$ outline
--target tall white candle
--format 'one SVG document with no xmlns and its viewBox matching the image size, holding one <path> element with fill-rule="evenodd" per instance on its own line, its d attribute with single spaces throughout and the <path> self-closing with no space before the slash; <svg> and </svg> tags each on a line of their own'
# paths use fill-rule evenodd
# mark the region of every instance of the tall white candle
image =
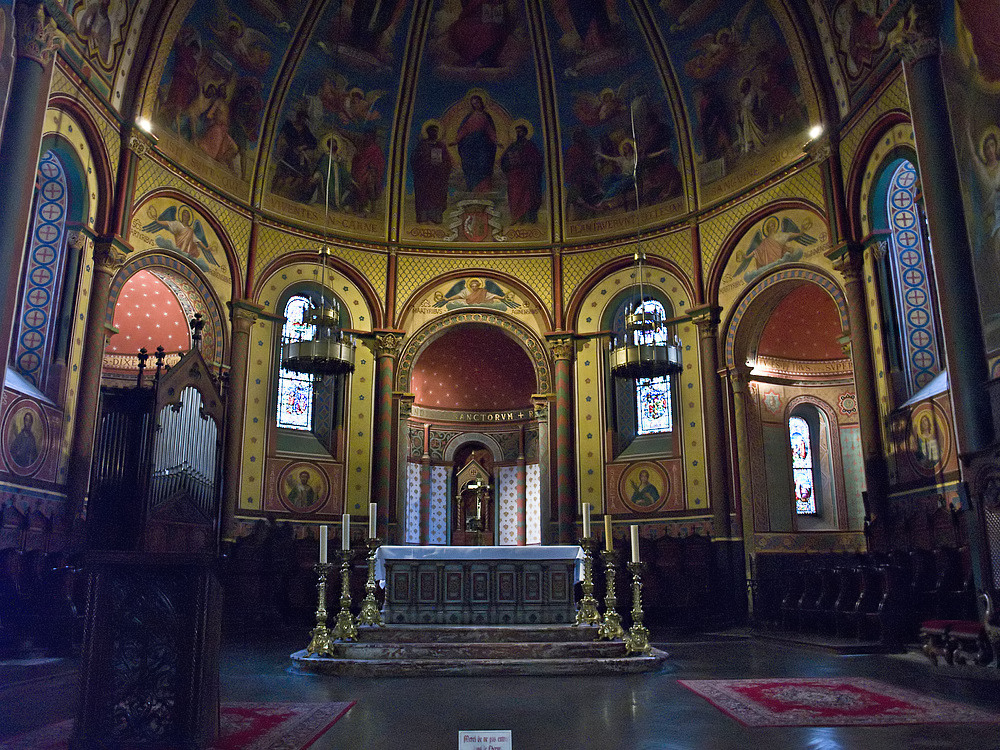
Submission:
<svg viewBox="0 0 1000 750">
<path fill-rule="evenodd" d="M 346 513 L 342 515 L 342 546 L 341 544 L 342 551 L 350 551 L 350 522 L 351 518 L 349 514 Z"/>
<path fill-rule="evenodd" d="M 612 519 L 610 514 L 605 514 L 604 518 L 605 532 L 605 548 L 608 552 L 613 551 L 612 521 Z"/>
<path fill-rule="evenodd" d="M 377 503 L 369 503 L 369 528 L 368 535 L 370 539 L 377 538 Z"/>
<path fill-rule="evenodd" d="M 584 538 L 590 538 L 591 534 L 591 506 L 589 502 L 585 502 L 583 505 L 583 534 Z"/>
<path fill-rule="evenodd" d="M 328 563 L 327 553 L 328 541 L 328 525 L 321 525 L 319 531 L 319 563 Z"/>
<path fill-rule="evenodd" d="M 639 553 L 639 530 L 637 525 L 634 524 L 630 526 L 631 544 L 631 562 L 636 563 L 640 562 Z"/>
</svg>

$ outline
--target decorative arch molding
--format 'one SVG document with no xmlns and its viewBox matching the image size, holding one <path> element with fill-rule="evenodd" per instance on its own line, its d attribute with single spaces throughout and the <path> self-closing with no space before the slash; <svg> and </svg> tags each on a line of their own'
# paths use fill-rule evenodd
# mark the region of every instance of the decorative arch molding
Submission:
<svg viewBox="0 0 1000 750">
<path fill-rule="evenodd" d="M 136 200 L 134 208 L 131 213 L 132 218 L 141 216 L 143 210 L 147 204 L 156 199 L 167 198 L 186 205 L 200 215 L 210 226 L 216 235 L 225 254 L 231 283 L 231 298 L 235 300 L 241 298 L 240 292 L 243 288 L 242 272 L 238 258 L 228 233 L 224 226 L 207 207 L 190 195 L 171 188 L 163 188 L 150 191 Z"/>
<path fill-rule="evenodd" d="M 270 271 L 262 277 L 255 299 L 279 324 L 284 320 L 283 311 L 279 304 L 298 289 L 318 289 L 320 285 L 321 269 L 316 252 L 283 256 L 281 264 L 269 266 Z M 326 283 L 329 291 L 339 299 L 350 318 L 350 330 L 365 333 L 378 328 L 380 317 L 379 305 L 372 305 L 367 282 L 338 265 L 331 263 L 327 267 Z"/>
<path fill-rule="evenodd" d="M 588 297 L 605 278 L 621 270 L 632 266 L 634 262 L 633 254 L 621 256 L 601 265 L 587 276 L 578 286 L 567 308 L 566 319 L 574 330 L 580 330 L 578 318 Z M 666 273 L 681 288 L 686 299 L 694 301 L 696 294 L 689 278 L 672 262 L 656 255 L 646 255 L 645 266 L 647 270 L 655 268 Z M 677 295 L 668 293 L 664 286 L 651 281 L 653 285 L 667 296 L 675 306 L 674 315 L 680 314 L 677 308 Z"/>
<path fill-rule="evenodd" d="M 713 305 L 718 305 L 719 291 L 726 268 L 733 253 L 753 226 L 766 217 L 784 210 L 801 209 L 813 212 L 826 223 L 828 221 L 827 212 L 810 201 L 799 199 L 784 199 L 769 203 L 744 217 L 728 234 L 710 269 L 706 289 L 706 298 Z"/>
<path fill-rule="evenodd" d="M 547 393 L 551 391 L 553 384 L 547 349 L 535 333 L 525 325 L 502 314 L 473 310 L 457 312 L 435 319 L 417 331 L 409 338 L 400 355 L 396 377 L 397 390 L 406 391 L 410 383 L 413 367 L 419 355 L 429 344 L 456 326 L 472 323 L 496 326 L 503 330 L 521 346 L 533 364 L 537 379 L 539 393 Z"/>
<path fill-rule="evenodd" d="M 870 193 L 870 188 L 864 189 L 875 177 L 881 163 L 894 149 L 906 146 L 914 156 L 909 160 L 916 164 L 916 150 L 914 145 L 913 126 L 908 113 L 898 110 L 885 114 L 873 123 L 859 145 L 847 174 L 846 188 L 848 213 L 850 217 L 851 232 L 854 237 L 863 238 L 868 236 L 869 230 L 864 229 L 867 219 L 862 216 L 869 204 L 862 202 L 868 199 L 866 193 Z M 900 134 L 905 134 L 901 141 Z"/>
<path fill-rule="evenodd" d="M 907 120 L 896 123 L 882 131 L 879 138 L 873 143 L 867 153 L 867 159 L 859 164 L 864 170 L 859 169 L 856 175 L 852 169 L 852 177 L 858 181 L 857 185 L 848 184 L 852 190 L 852 221 L 857 221 L 858 236 L 865 239 L 878 232 L 870 212 L 885 204 L 874 193 L 881 183 L 881 179 L 886 169 L 895 159 L 905 158 L 917 168 L 917 158 L 912 124 Z"/>
<path fill-rule="evenodd" d="M 136 273 L 141 270 L 147 269 L 151 271 L 175 275 L 188 282 L 200 296 L 203 303 L 208 323 L 203 331 L 202 353 L 207 362 L 223 363 L 226 350 L 226 329 L 222 315 L 222 308 L 211 286 L 198 271 L 176 256 L 158 253 L 150 253 L 134 259 L 124 265 L 115 276 L 111 285 L 105 323 L 112 325 L 115 306 L 124 283 Z"/>
<path fill-rule="evenodd" d="M 536 322 L 537 330 L 542 331 L 552 330 L 553 326 L 550 312 L 535 291 L 525 285 L 524 281 L 514 276 L 490 269 L 470 267 L 465 269 L 444 273 L 423 284 L 411 294 L 402 306 L 398 315 L 399 327 L 405 329 L 408 321 L 412 320 L 421 301 L 431 294 L 434 288 L 449 281 L 477 277 L 499 281 L 519 294 L 533 306 L 532 316 Z"/>
<path fill-rule="evenodd" d="M 458 450 L 465 445 L 473 442 L 482 444 L 490 450 L 493 456 L 494 461 L 498 463 L 503 460 L 503 449 L 494 437 L 481 433 L 464 433 L 458 435 L 449 442 L 446 447 L 443 455 L 445 461 L 452 463 Z"/>
<path fill-rule="evenodd" d="M 366 327 L 354 325 L 355 329 L 374 330 L 383 327 L 383 313 L 381 300 L 367 277 L 360 273 L 356 267 L 344 262 L 334 253 L 329 256 L 327 263 L 328 272 L 333 271 L 340 274 L 356 287 L 357 294 L 362 298 L 367 313 L 370 317 L 370 325 Z M 297 264 L 311 264 L 319 268 L 316 250 L 301 248 L 295 251 L 285 254 L 264 268 L 259 276 L 260 282 L 255 284 L 253 298 L 260 301 L 274 297 L 268 288 L 269 285 L 280 284 L 276 279 L 287 281 L 281 274 Z M 340 297 L 345 297 L 336 290 L 332 290 Z M 314 282 L 319 283 L 318 274 Z M 352 319 L 357 316 L 352 313 Z"/>
<path fill-rule="evenodd" d="M 93 202 L 88 219 L 93 218 L 92 227 L 97 235 L 114 234 L 116 227 L 116 217 L 112 215 L 113 186 L 114 182 L 110 158 L 105 141 L 91 115 L 78 101 L 60 94 L 49 99 L 42 136 L 61 136 L 71 145 L 84 171 L 89 165 L 94 172 L 83 175 L 84 181 L 88 186 L 89 200 Z M 73 138 L 71 125 L 75 125 L 80 133 Z"/>
<path fill-rule="evenodd" d="M 830 294 L 837 307 L 843 331 L 849 330 L 849 318 L 847 302 L 839 286 L 829 277 L 813 268 L 793 267 L 782 268 L 769 274 L 755 284 L 739 301 L 733 311 L 726 329 L 724 354 L 727 368 L 734 371 L 738 364 L 735 356 L 736 338 L 745 315 L 759 296 L 781 283 L 794 281 L 814 283 Z"/>
</svg>

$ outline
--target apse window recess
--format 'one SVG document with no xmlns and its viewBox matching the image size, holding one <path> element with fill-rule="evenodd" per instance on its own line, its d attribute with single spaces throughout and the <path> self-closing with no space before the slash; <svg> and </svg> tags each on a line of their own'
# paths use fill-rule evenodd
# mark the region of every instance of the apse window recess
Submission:
<svg viewBox="0 0 1000 750">
<path fill-rule="evenodd" d="M 809 423 L 802 416 L 791 416 L 788 421 L 792 462 L 792 477 L 795 500 L 795 512 L 800 515 L 814 515 L 818 513 L 817 505 L 813 449 L 813 444 Z"/>
<path fill-rule="evenodd" d="M 278 427 L 307 431 L 312 429 L 314 389 L 314 376 L 281 368 L 279 374 L 277 416 Z M 285 307 L 284 313 L 286 321 L 282 330 L 282 341 L 311 340 L 315 337 L 315 326 L 305 323 L 305 316 L 312 306 L 311 299 L 302 295 L 297 295 L 290 298 Z"/>
<path fill-rule="evenodd" d="M 670 376 L 661 376 L 654 378 L 636 378 L 637 435 L 644 435 L 672 431 L 672 408 Z M 635 344 L 668 344 L 668 331 L 664 326 L 653 331 L 635 331 Z M 651 318 L 657 320 L 665 320 L 667 316 L 663 304 L 656 300 L 645 300 L 642 304 L 642 310 Z"/>
</svg>

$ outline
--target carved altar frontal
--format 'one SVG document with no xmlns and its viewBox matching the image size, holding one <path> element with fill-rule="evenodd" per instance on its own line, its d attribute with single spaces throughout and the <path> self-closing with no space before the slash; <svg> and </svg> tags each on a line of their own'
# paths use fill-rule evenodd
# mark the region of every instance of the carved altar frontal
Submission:
<svg viewBox="0 0 1000 750">
<path fill-rule="evenodd" d="M 379 570 L 387 588 L 382 616 L 387 624 L 475 624 L 490 625 L 573 623 L 575 618 L 574 584 L 578 579 L 578 568 L 583 555 L 578 546 L 554 547 L 384 547 L 379 549 Z"/>
</svg>

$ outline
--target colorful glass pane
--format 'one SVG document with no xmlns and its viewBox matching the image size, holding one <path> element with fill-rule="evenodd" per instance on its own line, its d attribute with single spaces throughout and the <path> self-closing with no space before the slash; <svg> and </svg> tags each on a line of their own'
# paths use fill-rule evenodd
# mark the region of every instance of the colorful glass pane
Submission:
<svg viewBox="0 0 1000 750">
<path fill-rule="evenodd" d="M 669 432 L 672 428 L 672 410 L 670 380 L 669 376 L 650 379 L 637 379 L 636 384 L 637 412 L 637 433 L 641 435 L 660 432 Z"/>
<path fill-rule="evenodd" d="M 806 420 L 798 416 L 791 416 L 789 420 L 790 446 L 792 456 L 793 482 L 795 494 L 796 514 L 815 514 L 817 510 L 815 494 L 812 447 L 809 426 Z"/>
<path fill-rule="evenodd" d="M 282 368 L 279 373 L 277 415 L 277 426 L 292 429 L 308 430 L 312 429 L 313 403 L 313 379 L 311 375 L 298 373 Z M 290 298 L 285 308 L 286 321 L 282 330 L 282 341 L 311 340 L 315 334 L 315 327 L 304 322 L 306 312 L 311 308 L 311 301 L 305 296 L 295 296 Z"/>
</svg>

